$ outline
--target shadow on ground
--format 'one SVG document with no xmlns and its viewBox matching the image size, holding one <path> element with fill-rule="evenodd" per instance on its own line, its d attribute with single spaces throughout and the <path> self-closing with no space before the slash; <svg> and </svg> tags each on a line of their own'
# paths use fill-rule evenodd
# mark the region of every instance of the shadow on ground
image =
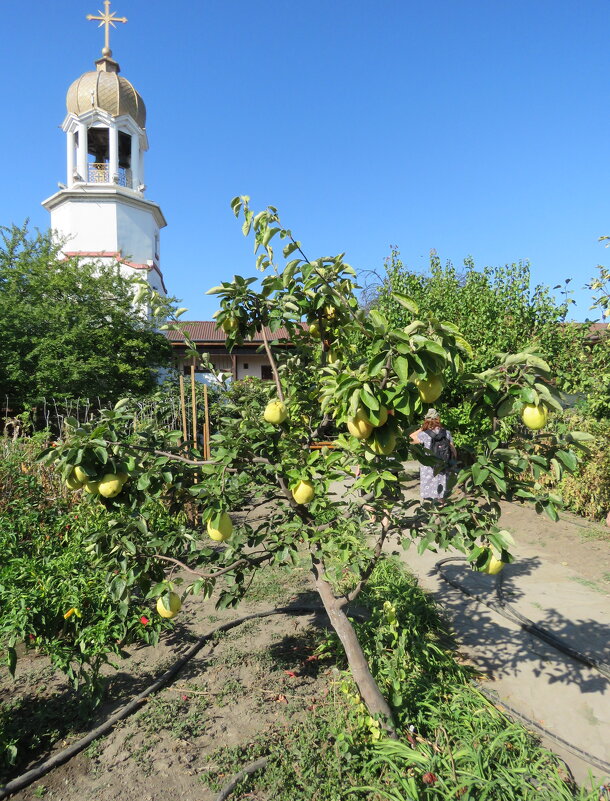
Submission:
<svg viewBox="0 0 610 801">
<path fill-rule="evenodd" d="M 464 588 L 467 593 L 490 605 L 494 610 L 468 602 L 468 596 L 446 584 L 447 591 L 442 593 L 442 603 L 453 622 L 454 628 L 460 631 L 463 645 L 477 648 L 478 663 L 498 678 L 509 675 L 517 676 L 528 668 L 538 676 L 545 676 L 549 684 L 564 683 L 578 685 L 582 693 L 607 693 L 610 689 L 610 681 L 604 676 L 524 630 L 515 623 L 498 616 L 503 611 L 499 604 L 496 578 L 475 572 L 464 563 L 454 562 L 441 565 L 442 573 L 454 584 Z M 601 662 L 610 662 L 608 647 L 610 640 L 610 627 L 593 619 L 569 619 L 554 608 L 541 608 L 534 622 L 567 645 Z M 523 559 L 506 569 L 503 584 L 503 595 L 510 605 L 519 611 L 519 602 L 524 599 L 525 593 L 519 586 L 519 579 L 535 572 L 543 564 L 539 558 Z"/>
</svg>

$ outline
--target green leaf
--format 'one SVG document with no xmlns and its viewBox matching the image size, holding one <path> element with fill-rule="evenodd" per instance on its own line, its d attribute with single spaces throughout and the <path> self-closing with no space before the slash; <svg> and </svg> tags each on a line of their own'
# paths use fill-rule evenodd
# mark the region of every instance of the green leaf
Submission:
<svg viewBox="0 0 610 801">
<path fill-rule="evenodd" d="M 138 490 L 147 490 L 150 485 L 150 478 L 148 474 L 144 472 L 139 478 L 137 482 L 136 486 Z"/>
<path fill-rule="evenodd" d="M 566 436 L 567 441 L 582 442 L 592 442 L 596 439 L 593 435 L 587 432 L 577 431 L 570 431 Z"/>
<path fill-rule="evenodd" d="M 479 486 L 484 483 L 490 474 L 489 470 L 481 467 L 478 463 L 473 464 L 471 469 L 474 482 L 475 486 Z"/>
<path fill-rule="evenodd" d="M 550 373 L 551 369 L 547 362 L 541 358 L 530 354 L 527 354 L 526 361 L 528 365 L 535 367 L 545 372 Z"/>
<path fill-rule="evenodd" d="M 514 364 L 522 364 L 527 363 L 528 356 L 530 355 L 524 352 L 520 352 L 518 353 L 509 355 L 505 357 L 504 362 L 505 365 L 510 366 Z"/>
<path fill-rule="evenodd" d="M 381 314 L 377 311 L 373 309 L 369 313 L 369 318 L 375 329 L 382 335 L 386 333 L 388 329 L 388 323 L 386 318 Z"/>
<path fill-rule="evenodd" d="M 543 503 L 543 510 L 547 515 L 553 522 L 557 522 L 559 519 L 559 515 L 556 509 L 554 504 L 550 501 Z"/>
<path fill-rule="evenodd" d="M 497 414 L 498 418 L 502 418 L 508 416 L 513 412 L 515 403 L 515 397 L 509 397 L 502 401 L 502 402 L 497 409 Z"/>
<path fill-rule="evenodd" d="M 262 243 L 264 247 L 267 247 L 270 241 L 281 229 L 278 227 L 274 227 L 272 228 L 267 228 L 263 237 Z"/>
<path fill-rule="evenodd" d="M 148 535 L 149 531 L 146 520 L 143 518 L 138 518 L 135 522 L 136 527 L 140 532 L 142 534 L 146 536 Z"/>
<path fill-rule="evenodd" d="M 470 358 L 474 358 L 474 350 L 468 341 L 462 337 L 457 335 L 454 337 L 456 346 L 463 352 L 467 354 Z"/>
<path fill-rule="evenodd" d="M 292 253 L 299 249 L 301 243 L 295 242 L 291 242 L 284 246 L 283 251 L 284 258 L 288 258 Z"/>
<path fill-rule="evenodd" d="M 360 397 L 364 403 L 369 409 L 374 410 L 379 410 L 380 406 L 379 402 L 376 397 L 369 392 L 365 387 L 360 390 Z"/>
<path fill-rule="evenodd" d="M 419 310 L 418 304 L 414 300 L 408 296 L 404 294 L 397 292 L 392 292 L 392 296 L 398 301 L 400 305 L 407 309 L 414 314 L 418 314 Z"/>
<path fill-rule="evenodd" d="M 411 371 L 411 366 L 409 360 L 402 356 L 398 356 L 392 360 L 392 365 L 394 370 L 399 379 L 404 383 L 408 382 Z"/>
<path fill-rule="evenodd" d="M 387 353 L 382 351 L 382 352 L 373 357 L 369 363 L 368 370 L 369 376 L 374 377 L 379 374 L 385 363 L 387 359 Z"/>
<path fill-rule="evenodd" d="M 578 464 L 578 460 L 575 454 L 569 451 L 559 450 L 556 453 L 556 457 L 561 461 L 570 472 L 572 472 L 577 469 Z"/>
<path fill-rule="evenodd" d="M 102 464 L 106 464 L 108 460 L 108 453 L 106 448 L 98 447 L 93 448 L 95 454 L 101 462 Z"/>
<path fill-rule="evenodd" d="M 242 226 L 242 231 L 244 236 L 248 236 L 249 232 L 250 232 L 253 220 L 253 212 L 250 210 L 246 210 L 244 217 L 244 222 Z"/>
<path fill-rule="evenodd" d="M 417 341 L 419 345 L 419 352 L 426 351 L 439 356 L 446 362 L 447 353 L 443 347 L 438 343 L 432 340 L 425 338 L 421 338 L 417 335 L 412 338 Z"/>
<path fill-rule="evenodd" d="M 529 387 L 521 387 L 519 390 L 519 396 L 521 400 L 525 403 L 531 404 L 535 404 L 538 400 L 538 395 L 533 388 Z"/>
</svg>

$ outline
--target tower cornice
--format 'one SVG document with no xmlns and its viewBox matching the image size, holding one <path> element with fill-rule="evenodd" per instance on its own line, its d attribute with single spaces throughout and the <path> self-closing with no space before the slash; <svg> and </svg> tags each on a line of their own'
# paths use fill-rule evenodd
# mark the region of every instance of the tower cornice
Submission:
<svg viewBox="0 0 610 801">
<path fill-rule="evenodd" d="M 105 185 L 77 184 L 70 188 L 62 189 L 43 201 L 42 205 L 50 212 L 69 201 L 96 203 L 102 203 L 106 202 L 122 204 L 147 211 L 153 216 L 158 228 L 166 227 L 167 222 L 158 204 L 143 197 L 137 192 L 125 187 Z"/>
</svg>

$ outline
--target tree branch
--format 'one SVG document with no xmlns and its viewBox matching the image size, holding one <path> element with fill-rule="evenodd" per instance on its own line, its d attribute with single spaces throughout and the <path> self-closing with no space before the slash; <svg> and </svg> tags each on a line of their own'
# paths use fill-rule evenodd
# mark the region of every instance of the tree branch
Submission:
<svg viewBox="0 0 610 801">
<path fill-rule="evenodd" d="M 392 351 L 390 350 L 385 364 L 383 370 L 384 368 L 385 373 L 380 385 L 381 390 L 385 389 L 385 387 L 389 379 L 390 374 L 390 370 L 392 362 Z"/>
<path fill-rule="evenodd" d="M 238 560 L 226 567 L 211 573 L 205 573 L 192 568 L 177 559 L 159 554 L 154 554 L 153 558 L 175 564 L 190 573 L 204 579 L 214 579 L 242 566 L 256 566 L 272 558 L 274 554 L 268 553 L 255 559 L 249 559 L 244 557 Z"/>
<path fill-rule="evenodd" d="M 167 457 L 172 460 L 195 466 L 218 465 L 218 462 L 214 460 L 195 460 L 186 458 L 173 453 L 144 446 L 135 445 L 131 443 L 120 442 L 116 442 L 111 444 L 127 448 L 144 451 L 159 456 Z M 254 457 L 249 459 L 249 463 L 263 463 L 272 464 L 269 460 L 263 457 Z M 228 468 L 232 470 L 237 468 Z"/>
<path fill-rule="evenodd" d="M 372 557 L 367 566 L 361 574 L 360 579 L 352 591 L 344 595 L 340 602 L 340 606 L 343 607 L 356 599 L 364 587 L 378 562 L 381 555 L 384 543 L 393 526 L 388 514 L 387 510 L 384 510 L 386 516 L 383 519 L 380 533 L 375 546 Z"/>
<path fill-rule="evenodd" d="M 310 443 L 315 441 L 322 433 L 326 427 L 331 421 L 332 418 L 326 413 L 325 413 L 322 420 L 315 430 L 311 431 Z"/>
<path fill-rule="evenodd" d="M 264 346 L 268 359 L 269 359 L 276 386 L 278 397 L 280 401 L 284 402 L 284 396 L 276 363 L 267 338 L 264 325 L 260 327 Z"/>
</svg>

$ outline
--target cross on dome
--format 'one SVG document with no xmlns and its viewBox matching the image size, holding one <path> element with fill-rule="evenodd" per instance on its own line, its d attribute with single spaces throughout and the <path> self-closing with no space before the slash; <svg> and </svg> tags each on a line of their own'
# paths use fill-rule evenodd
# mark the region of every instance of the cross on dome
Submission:
<svg viewBox="0 0 610 801">
<path fill-rule="evenodd" d="M 104 0 L 105 12 L 98 10 L 99 16 L 88 14 L 86 19 L 100 21 L 98 27 L 105 26 L 105 43 L 102 51 L 102 55 L 109 58 L 113 55 L 109 45 L 109 26 L 116 27 L 115 23 L 118 22 L 125 23 L 128 21 L 126 17 L 116 17 L 116 12 L 109 12 L 110 0 Z"/>
</svg>

